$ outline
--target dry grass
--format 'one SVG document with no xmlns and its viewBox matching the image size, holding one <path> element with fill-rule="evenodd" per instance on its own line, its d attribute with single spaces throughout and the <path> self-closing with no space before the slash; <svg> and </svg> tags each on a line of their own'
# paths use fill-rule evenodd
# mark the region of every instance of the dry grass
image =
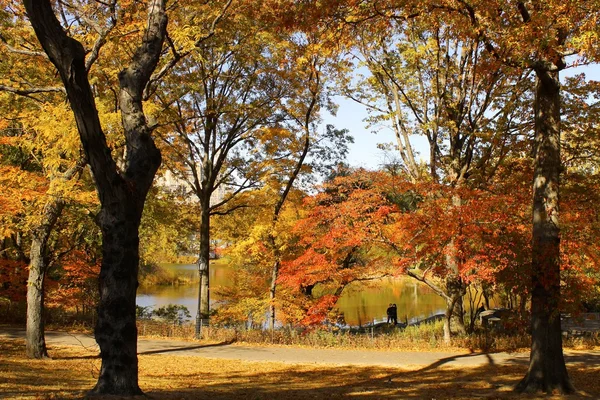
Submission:
<svg viewBox="0 0 600 400">
<path fill-rule="evenodd" d="M 523 366 L 492 366 L 456 369 L 428 367 L 415 370 L 375 367 L 297 365 L 219 360 L 185 356 L 148 355 L 140 357 L 140 386 L 150 399 L 244 399 L 251 400 L 360 398 L 365 399 L 396 398 L 441 399 L 499 399 L 533 398 L 555 399 L 561 396 L 525 396 L 512 393 L 512 386 L 526 373 Z M 95 383 L 100 363 L 97 354 L 81 348 L 56 346 L 51 349 L 55 358 L 51 360 L 29 360 L 24 357 L 24 341 L 0 339 L 0 398 L 19 399 L 80 399 Z M 569 398 L 599 399 L 600 395 L 600 367 L 570 367 L 569 371 L 575 386 L 581 391 Z"/>
<path fill-rule="evenodd" d="M 481 351 L 496 352 L 500 351 L 517 352 L 528 352 L 531 344 L 531 337 L 525 333 L 508 335 L 496 332 L 487 332 L 481 331 L 477 334 L 454 337 L 451 344 L 445 344 L 443 338 L 443 322 L 438 322 L 409 327 L 405 329 L 397 329 L 385 326 L 378 328 L 372 336 L 368 329 L 360 333 L 340 330 L 330 331 L 323 329 L 302 332 L 291 329 L 279 329 L 274 332 L 258 329 L 249 330 L 212 326 L 203 328 L 203 340 L 215 343 L 220 342 L 232 342 L 256 345 L 285 345 L 299 347 L 322 347 L 329 348 L 419 351 Z M 158 338 L 172 337 L 186 340 L 194 338 L 195 329 L 192 324 L 175 325 L 157 321 L 141 320 L 138 323 L 138 332 L 141 337 Z M 577 350 L 591 350 L 600 348 L 600 333 L 584 337 L 576 337 L 564 338 L 562 347 Z"/>
</svg>

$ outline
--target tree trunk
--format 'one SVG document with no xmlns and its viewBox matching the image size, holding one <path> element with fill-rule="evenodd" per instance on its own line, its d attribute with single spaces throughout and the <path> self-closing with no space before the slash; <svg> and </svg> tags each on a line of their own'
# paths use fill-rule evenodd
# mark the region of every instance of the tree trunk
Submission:
<svg viewBox="0 0 600 400">
<path fill-rule="evenodd" d="M 446 271 L 446 292 L 448 297 L 447 306 L 452 308 L 452 310 L 447 310 L 446 315 L 448 320 L 444 330 L 445 342 L 449 343 L 452 333 L 449 320 L 453 318 L 460 333 L 466 333 L 466 328 L 464 324 L 462 298 L 466 292 L 465 286 L 460 276 L 460 267 L 461 261 L 454 237 L 449 242 L 447 253 L 445 257 Z M 452 207 L 459 208 L 462 204 L 462 200 L 458 194 L 452 194 Z M 458 188 L 462 182 L 459 180 L 455 187 Z M 457 172 L 455 176 L 459 176 Z"/>
<path fill-rule="evenodd" d="M 27 313 L 26 336 L 26 353 L 29 358 L 47 358 L 48 356 L 45 342 L 44 331 L 44 283 L 47 267 L 45 259 L 47 243 L 52 230 L 62 211 L 65 204 L 62 196 L 57 195 L 45 204 L 41 223 L 33 232 L 30 253 L 30 259 L 29 274 L 27 290 Z"/>
<path fill-rule="evenodd" d="M 30 261 L 27 294 L 26 353 L 29 358 L 48 358 L 44 334 L 44 284 L 45 276 L 48 266 L 45 259 L 47 248 L 47 243 L 53 228 L 61 214 L 66 202 L 60 192 L 53 191 L 50 199 L 44 206 L 41 223 L 37 228 L 33 230 L 30 252 Z M 63 176 L 56 178 L 62 182 L 68 181 L 81 172 L 87 161 L 82 157 L 77 161 L 76 165 L 65 172 Z"/>
<path fill-rule="evenodd" d="M 556 390 L 562 393 L 572 393 L 574 389 L 569 379 L 563 355 L 559 304 L 560 298 L 560 265 L 559 192 L 559 176 L 561 171 L 560 148 L 560 86 L 558 72 L 552 72 L 536 69 L 537 79 L 535 102 L 535 158 L 533 184 L 533 218 L 532 263 L 531 275 L 532 281 L 531 320 L 532 340 L 529 369 L 526 375 L 515 389 L 520 392 L 552 392 Z"/>
<path fill-rule="evenodd" d="M 444 297 L 446 301 L 446 307 L 444 323 L 444 342 L 449 345 L 450 343 L 452 335 L 451 322 L 455 320 L 455 325 L 458 329 L 460 333 L 466 333 L 466 328 L 464 324 L 464 318 L 462 317 L 462 305 L 459 306 L 459 302 L 462 302 L 462 297 L 465 293 L 459 289 L 465 287 L 459 279 L 448 278 L 447 281 L 446 295 Z M 457 311 L 461 313 L 460 315 L 457 315 Z"/>
<path fill-rule="evenodd" d="M 274 332 L 275 327 L 276 313 L 275 300 L 276 296 L 277 280 L 279 272 L 280 266 L 280 259 L 278 255 L 277 255 L 273 265 L 271 282 L 270 289 L 270 295 L 269 318 L 269 329 Z"/>
<path fill-rule="evenodd" d="M 467 331 L 464 320 L 465 313 L 464 308 L 463 298 L 464 294 L 464 283 L 461 282 L 463 291 L 459 292 L 461 293 L 458 297 L 454 306 L 453 319 L 454 317 L 455 324 L 457 328 L 457 332 L 464 335 Z"/>
<path fill-rule="evenodd" d="M 37 243 L 32 245 L 32 259 L 30 266 L 27 290 L 27 311 L 26 334 L 26 351 L 27 357 L 37 359 L 48 358 L 44 333 L 44 283 L 46 268 L 44 261 L 40 259 L 38 255 L 34 256 L 33 251 L 39 252 L 43 246 L 39 241 L 34 239 Z"/>
<path fill-rule="evenodd" d="M 210 298 L 209 275 L 210 241 L 210 218 L 209 205 L 210 199 L 204 201 L 206 204 L 201 205 L 200 245 L 198 261 L 198 267 L 200 280 L 199 285 L 199 290 L 198 309 L 196 321 L 196 337 L 200 339 L 201 333 L 201 327 L 209 325 L 210 309 Z"/>
<path fill-rule="evenodd" d="M 125 197 L 121 203 L 112 203 L 112 207 L 103 207 L 102 229 L 103 237 L 102 251 L 103 257 L 99 281 L 100 289 L 100 297 L 98 309 L 98 319 L 95 330 L 95 337 L 100 347 L 102 362 L 98 381 L 91 393 L 96 394 L 134 395 L 142 393 L 138 385 L 137 334 L 135 306 L 136 289 L 138 285 L 137 276 L 139 260 L 139 228 L 141 212 L 131 205 Z"/>
<path fill-rule="evenodd" d="M 451 320 L 454 308 L 451 300 L 447 299 L 446 302 L 447 304 L 445 314 L 443 330 L 444 336 L 444 343 L 448 345 L 449 344 L 451 343 L 451 338 L 452 334 L 451 329 Z"/>
<path fill-rule="evenodd" d="M 310 136 L 310 119 L 317 100 L 317 92 L 313 92 L 311 102 L 305 115 L 304 136 L 302 151 L 293 171 L 290 176 L 274 208 L 270 232 L 274 231 L 278 222 L 281 211 L 289 193 L 293 187 L 303 165 L 311 145 Z M 272 250 L 274 259 L 269 295 L 270 299 L 269 308 L 269 326 L 272 333 L 275 327 L 275 316 L 276 310 L 275 303 L 277 283 L 281 262 L 281 256 L 280 251 L 276 244 L 276 239 L 274 235 L 270 233 L 268 239 L 268 243 Z"/>
</svg>

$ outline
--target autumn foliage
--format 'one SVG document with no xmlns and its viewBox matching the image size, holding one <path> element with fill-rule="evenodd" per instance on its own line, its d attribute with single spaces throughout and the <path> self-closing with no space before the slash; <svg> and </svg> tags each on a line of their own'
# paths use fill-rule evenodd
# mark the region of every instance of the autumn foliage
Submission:
<svg viewBox="0 0 600 400">
<path fill-rule="evenodd" d="M 433 287 L 438 294 L 444 296 L 444 281 L 448 272 L 444 262 L 448 252 L 448 245 L 451 241 L 458 255 L 460 277 L 467 285 L 484 286 L 497 295 L 516 296 L 525 303 L 529 289 L 527 276 L 531 251 L 530 244 L 528 175 L 531 171 L 526 162 L 518 160 L 502 167 L 487 189 L 453 189 L 434 183 L 413 183 L 403 177 L 361 170 L 337 178 L 325 185 L 321 193 L 306 198 L 307 216 L 296 223 L 294 232 L 297 236 L 295 256 L 286 261 L 279 282 L 293 293 L 288 300 L 304 310 L 303 323 L 321 323 L 328 316 L 345 287 L 355 281 L 376 279 L 380 277 L 409 275 Z M 565 306 L 571 311 L 580 306 L 583 299 L 596 282 L 598 264 L 594 262 L 598 249 L 597 245 L 587 240 L 592 236 L 593 224 L 586 228 L 570 224 L 581 220 L 582 212 L 592 212 L 589 198 L 570 191 L 565 204 L 565 245 L 563 249 L 563 281 L 566 289 Z M 457 194 L 463 203 L 457 207 L 451 200 Z"/>
</svg>

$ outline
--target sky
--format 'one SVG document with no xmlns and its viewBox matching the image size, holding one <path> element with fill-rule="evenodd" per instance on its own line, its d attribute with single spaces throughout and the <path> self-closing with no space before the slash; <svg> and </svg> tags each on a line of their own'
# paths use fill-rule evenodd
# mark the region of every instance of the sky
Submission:
<svg viewBox="0 0 600 400">
<path fill-rule="evenodd" d="M 335 96 L 334 101 L 339 107 L 335 116 L 329 115 L 324 115 L 322 129 L 325 129 L 325 124 L 332 124 L 338 129 L 348 129 L 355 142 L 350 147 L 348 158 L 348 163 L 353 166 L 375 169 L 386 162 L 385 152 L 377 148 L 377 144 L 395 142 L 394 134 L 391 129 L 383 126 L 375 133 L 372 128 L 367 128 L 364 121 L 367 116 L 366 108 L 352 100 L 339 96 Z M 562 77 L 572 76 L 579 73 L 584 72 L 587 78 L 593 80 L 600 80 L 600 65 L 595 65 L 571 68 L 561 72 Z M 424 137 L 412 136 L 411 141 L 416 151 L 427 160 L 427 141 Z"/>
</svg>

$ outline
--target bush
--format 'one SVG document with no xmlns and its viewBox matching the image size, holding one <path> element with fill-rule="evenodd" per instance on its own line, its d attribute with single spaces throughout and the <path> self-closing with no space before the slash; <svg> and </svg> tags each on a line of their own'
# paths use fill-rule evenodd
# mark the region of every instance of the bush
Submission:
<svg viewBox="0 0 600 400">
<path fill-rule="evenodd" d="M 157 317 L 167 322 L 171 322 L 171 323 L 180 325 L 192 316 L 186 306 L 180 305 L 169 304 L 169 305 L 161 307 L 153 311 L 152 315 Z"/>
</svg>

